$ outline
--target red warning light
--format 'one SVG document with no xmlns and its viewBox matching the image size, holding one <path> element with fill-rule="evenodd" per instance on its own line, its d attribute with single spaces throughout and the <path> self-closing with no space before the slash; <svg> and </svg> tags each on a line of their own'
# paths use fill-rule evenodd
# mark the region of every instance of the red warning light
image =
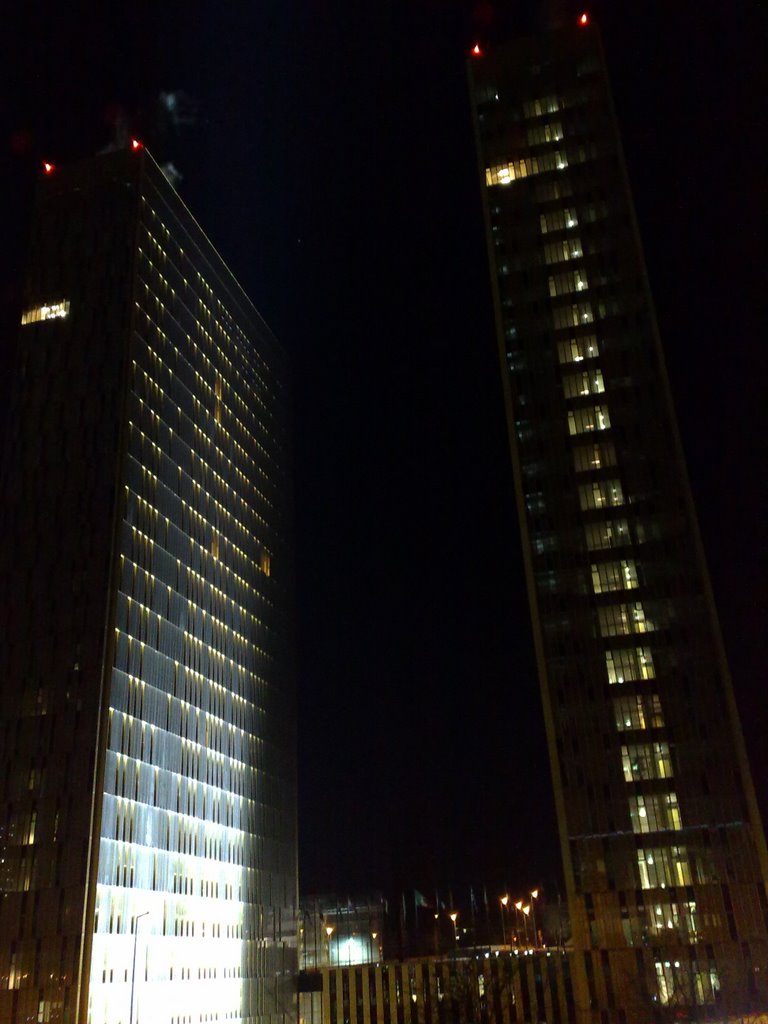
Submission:
<svg viewBox="0 0 768 1024">
<path fill-rule="evenodd" d="M 134 138 L 131 142 L 131 146 L 132 150 L 136 151 L 142 148 L 142 144 L 140 140 Z"/>
<path fill-rule="evenodd" d="M 482 56 L 482 50 L 477 42 L 473 47 L 471 51 L 472 55 L 476 57 Z"/>
<path fill-rule="evenodd" d="M 51 174 L 55 168 L 53 164 L 49 162 L 45 161 L 43 164 L 44 174 Z"/>
<path fill-rule="evenodd" d="M 581 14 L 579 20 L 579 24 L 583 26 L 588 25 L 589 21 L 588 14 L 585 12 Z"/>
</svg>

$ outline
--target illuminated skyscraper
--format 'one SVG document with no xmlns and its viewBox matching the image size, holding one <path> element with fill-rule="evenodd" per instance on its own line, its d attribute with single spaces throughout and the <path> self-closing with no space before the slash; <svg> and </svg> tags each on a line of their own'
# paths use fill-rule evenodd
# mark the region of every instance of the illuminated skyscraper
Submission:
<svg viewBox="0 0 768 1024">
<path fill-rule="evenodd" d="M 598 34 L 585 16 L 574 26 L 487 52 L 478 46 L 469 61 L 495 313 L 530 602 L 575 949 L 573 969 L 580 1020 L 643 1023 L 674 1018 L 720 1020 L 768 1006 L 768 923 L 766 850 L 690 496 Z"/>
<path fill-rule="evenodd" d="M 286 1021 L 295 1017 L 295 924 L 297 897 L 294 704 L 291 625 L 292 569 L 287 365 L 282 350 L 153 159 L 136 143 L 131 149 L 45 173 L 36 203 L 10 433 L 3 466 L 0 662 L 0 1020 L 108 1024 Z"/>
</svg>

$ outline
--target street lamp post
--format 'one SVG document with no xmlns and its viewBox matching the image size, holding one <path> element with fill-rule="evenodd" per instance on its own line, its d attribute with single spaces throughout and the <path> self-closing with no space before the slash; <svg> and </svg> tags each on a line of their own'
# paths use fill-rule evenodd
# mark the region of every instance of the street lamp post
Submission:
<svg viewBox="0 0 768 1024">
<path fill-rule="evenodd" d="M 506 894 L 500 897 L 500 908 L 502 928 L 502 933 L 503 945 L 506 946 L 505 911 L 509 901 L 509 895 Z"/>
<path fill-rule="evenodd" d="M 134 917 L 134 942 L 132 968 L 131 988 L 130 999 L 129 1024 L 133 1024 L 134 992 L 135 994 L 135 973 L 137 953 L 138 931 L 138 923 L 140 919 L 149 915 L 149 910 Z"/>
<path fill-rule="evenodd" d="M 530 915 L 531 907 L 530 905 L 524 905 L 521 909 L 524 916 L 524 924 L 526 944 L 530 947 L 530 943 L 528 929 L 528 916 Z"/>
<path fill-rule="evenodd" d="M 458 912 L 452 911 L 449 915 L 453 925 L 455 944 L 458 945 L 458 933 L 457 924 Z"/>
<path fill-rule="evenodd" d="M 539 895 L 539 889 L 534 889 L 530 894 L 531 898 L 531 902 L 533 925 L 534 947 L 538 947 L 538 935 L 536 922 L 535 905 Z"/>
<path fill-rule="evenodd" d="M 517 900 L 514 905 L 516 910 L 518 914 L 522 914 L 523 902 L 522 900 Z M 517 914 L 515 918 L 516 936 L 518 944 L 520 940 L 519 935 L 519 924 L 518 917 Z"/>
</svg>

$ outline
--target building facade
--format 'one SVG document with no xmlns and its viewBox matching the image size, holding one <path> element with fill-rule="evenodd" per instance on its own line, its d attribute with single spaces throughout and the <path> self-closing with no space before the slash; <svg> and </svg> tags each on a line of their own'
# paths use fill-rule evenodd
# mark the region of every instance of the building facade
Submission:
<svg viewBox="0 0 768 1024">
<path fill-rule="evenodd" d="M 300 1024 L 480 1024 L 527 1024 L 544 1021 L 554 1024 L 574 1024 L 574 997 L 567 955 L 558 951 L 525 954 L 503 950 L 486 949 L 460 950 L 454 955 L 412 958 L 407 960 L 321 968 L 300 976 Z"/>
<path fill-rule="evenodd" d="M 584 16 L 571 27 L 495 49 L 474 48 L 469 67 L 496 323 L 529 595 L 574 943 L 573 972 L 579 1021 L 735 1020 L 768 1007 L 768 922 L 766 848 L 694 515 L 597 28 Z"/>
<path fill-rule="evenodd" d="M 129 149 L 61 169 L 47 167 L 36 202 L 10 432 L 3 462 L 0 682 L 0 1021 L 111 1024 L 285 1021 L 295 1016 L 297 886 L 290 464 L 287 360 L 271 333 L 150 155 L 136 142 Z"/>
<path fill-rule="evenodd" d="M 298 961 L 300 970 L 307 970 L 329 965 L 347 965 L 372 962 L 382 959 L 382 951 L 385 938 L 386 901 L 380 893 L 373 893 L 363 896 L 353 897 L 333 895 L 321 895 L 302 898 L 301 902 L 298 938 Z"/>
</svg>

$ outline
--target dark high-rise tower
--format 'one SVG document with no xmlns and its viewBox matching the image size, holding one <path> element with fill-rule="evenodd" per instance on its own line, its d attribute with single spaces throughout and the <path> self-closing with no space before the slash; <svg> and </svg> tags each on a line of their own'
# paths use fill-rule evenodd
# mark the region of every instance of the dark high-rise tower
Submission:
<svg viewBox="0 0 768 1024">
<path fill-rule="evenodd" d="M 34 220 L 11 427 L 2 472 L 0 596 L 0 1017 L 3 1021 L 132 1024 L 215 1021 L 284 1022 L 294 1017 L 296 876 L 295 731 L 290 607 L 292 570 L 286 359 L 267 327 L 151 157 L 138 146 L 48 173 L 41 181 Z"/>
<path fill-rule="evenodd" d="M 693 510 L 597 31 L 585 17 L 572 27 L 485 53 L 478 46 L 470 60 L 471 94 L 475 117 L 493 294 L 532 618 L 575 948 L 580 1020 L 643 1022 L 686 1014 L 686 1019 L 718 1019 L 768 1006 L 768 924 L 766 850 Z"/>
</svg>

